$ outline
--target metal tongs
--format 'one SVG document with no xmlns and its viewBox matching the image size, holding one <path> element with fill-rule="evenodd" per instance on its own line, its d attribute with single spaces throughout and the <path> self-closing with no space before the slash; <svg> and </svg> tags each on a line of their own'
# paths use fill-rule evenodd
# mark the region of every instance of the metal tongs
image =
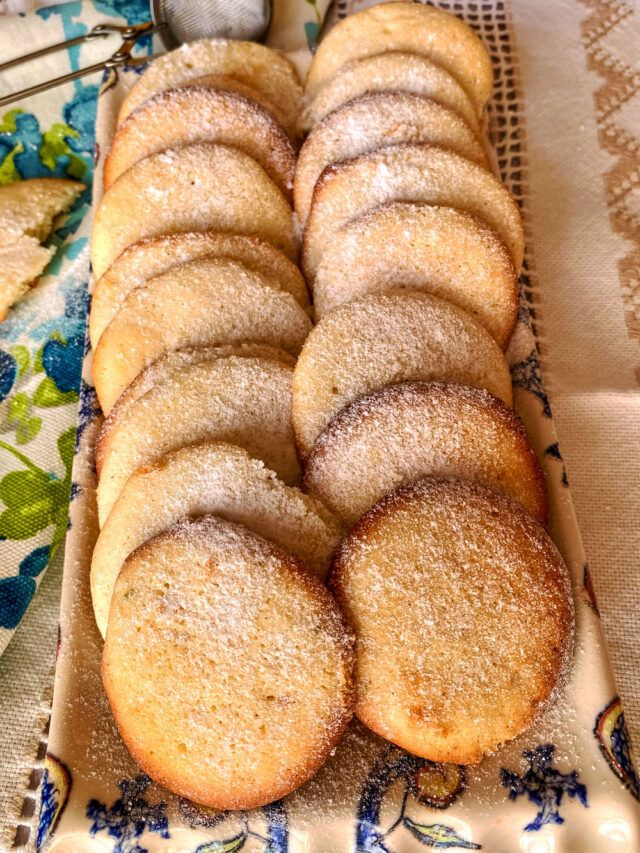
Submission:
<svg viewBox="0 0 640 853">
<path fill-rule="evenodd" d="M 141 37 L 160 31 L 167 25 L 163 22 L 159 23 L 149 21 L 136 25 L 120 26 L 112 24 L 99 24 L 83 35 L 41 48 L 28 54 L 0 63 L 0 72 L 23 63 L 40 57 L 84 42 L 106 37 L 114 33 L 121 35 L 122 42 L 118 50 L 105 60 L 40 83 L 0 98 L 0 107 L 96 72 L 121 66 L 127 63 L 146 62 L 149 57 L 133 58 L 131 52 Z"/>
</svg>

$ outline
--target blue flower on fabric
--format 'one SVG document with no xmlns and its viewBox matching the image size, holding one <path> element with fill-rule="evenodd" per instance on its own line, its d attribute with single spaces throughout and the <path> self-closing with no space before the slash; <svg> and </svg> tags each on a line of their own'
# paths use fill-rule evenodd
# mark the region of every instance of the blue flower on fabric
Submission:
<svg viewBox="0 0 640 853">
<path fill-rule="evenodd" d="M 10 354 L 0 349 L 0 401 L 6 398 L 13 386 L 17 375 L 18 367 L 15 358 Z"/>
<path fill-rule="evenodd" d="M 46 567 L 49 561 L 50 547 L 44 546 L 35 549 L 26 556 L 19 565 L 19 574 L 16 576 L 0 579 L 0 627 L 11 630 L 16 628 L 25 612 L 36 590 L 36 583 L 33 578 L 41 573 Z"/>
<path fill-rule="evenodd" d="M 63 116 L 66 123 L 79 133 L 76 138 L 69 138 L 68 143 L 75 152 L 92 152 L 95 138 L 95 127 L 97 100 L 99 87 L 96 83 L 79 88 L 71 101 L 66 104 L 63 109 Z"/>
<path fill-rule="evenodd" d="M 97 11 L 115 17 L 121 17 L 125 19 L 128 24 L 138 24 L 150 20 L 151 16 L 149 3 L 144 0 L 94 0 L 94 5 Z"/>
<path fill-rule="evenodd" d="M 42 354 L 42 364 L 46 373 L 53 381 L 60 392 L 65 393 L 79 390 L 80 384 L 81 365 L 84 351 L 84 341 L 83 336 L 77 334 L 70 337 L 66 342 L 53 338 L 45 343 Z"/>
</svg>

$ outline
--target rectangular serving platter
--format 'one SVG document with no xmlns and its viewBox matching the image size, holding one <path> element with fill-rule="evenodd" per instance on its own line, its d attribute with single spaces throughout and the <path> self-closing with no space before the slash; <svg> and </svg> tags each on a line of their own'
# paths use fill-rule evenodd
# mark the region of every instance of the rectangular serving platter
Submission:
<svg viewBox="0 0 640 853">
<path fill-rule="evenodd" d="M 542 378 L 526 300 L 528 282 L 525 271 L 518 323 L 507 354 L 514 384 L 514 404 L 546 473 L 551 514 L 549 531 L 565 559 L 572 580 L 576 613 L 576 646 L 570 673 L 556 702 L 533 728 L 475 767 L 437 765 L 405 753 L 354 723 L 326 766 L 305 786 L 284 800 L 252 813 L 215 813 L 176 797 L 144 776 L 129 755 L 117 731 L 100 680 L 102 642 L 94 622 L 89 589 L 90 558 L 97 533 L 93 447 L 101 419 L 91 381 L 91 350 L 84 359 L 77 447 L 73 470 L 74 486 L 66 548 L 54 698 L 37 839 L 38 848 L 65 853 L 89 851 L 196 853 L 232 853 L 236 851 L 347 853 L 402 853 L 424 849 L 485 850 L 494 853 L 629 853 L 640 849 L 640 788 L 623 713 L 610 670 L 597 607 Z M 456 3 L 454 11 L 478 30 L 498 67 L 496 91 L 489 116 L 498 174 L 526 207 L 522 160 L 509 85 L 514 76 L 501 73 L 509 59 L 502 36 L 510 25 L 503 3 L 466 3 Z M 99 99 L 94 207 L 100 199 L 101 152 L 108 151 L 118 106 L 139 70 L 109 73 Z M 370 4 L 338 4 L 340 14 Z M 308 63 L 309 52 L 297 50 L 295 60 Z"/>
</svg>

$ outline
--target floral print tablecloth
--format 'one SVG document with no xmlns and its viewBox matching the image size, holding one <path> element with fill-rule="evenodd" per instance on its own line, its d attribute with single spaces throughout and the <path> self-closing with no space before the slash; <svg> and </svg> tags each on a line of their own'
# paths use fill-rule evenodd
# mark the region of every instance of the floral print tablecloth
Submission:
<svg viewBox="0 0 640 853">
<path fill-rule="evenodd" d="M 37 287 L 9 313 L 8 319 L 0 325 L 0 654 L 29 606 L 43 574 L 66 534 L 69 499 L 74 497 L 71 479 L 88 303 L 88 243 L 96 106 L 100 76 L 92 75 L 0 111 L 0 186 L 33 177 L 68 177 L 82 181 L 87 187 L 53 241 L 58 250 Z M 2 57 L 24 53 L 34 43 L 52 43 L 84 34 L 98 21 L 135 24 L 151 18 L 147 0 L 90 0 L 41 8 L 21 19 L 0 18 Z M 36 64 L 38 79 L 74 70 L 95 61 L 95 42 L 58 52 Z M 20 86 L 33 70 L 33 65 L 0 80 L 2 94 Z M 15 40 L 4 36 L 11 27 L 19 34 Z M 80 411 L 80 426 L 91 412 Z M 137 50 L 148 53 L 148 39 Z"/>
</svg>

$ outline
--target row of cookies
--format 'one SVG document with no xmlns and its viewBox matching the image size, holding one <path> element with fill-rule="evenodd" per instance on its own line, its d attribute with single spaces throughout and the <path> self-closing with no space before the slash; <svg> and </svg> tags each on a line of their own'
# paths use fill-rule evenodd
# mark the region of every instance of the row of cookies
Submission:
<svg viewBox="0 0 640 853">
<path fill-rule="evenodd" d="M 290 417 L 293 365 L 311 326 L 308 291 L 295 262 L 298 250 L 291 206 L 297 119 L 303 93 L 292 66 L 281 55 L 253 43 L 214 41 L 193 44 L 156 60 L 128 93 L 104 168 L 105 193 L 95 218 L 91 257 L 96 281 L 90 319 L 94 381 L 105 419 L 96 447 L 98 517 L 101 528 L 92 558 L 91 585 L 96 622 L 104 638 L 103 681 L 116 721 L 130 752 L 148 774 L 180 795 L 217 808 L 251 808 L 278 798 L 302 783 L 324 762 L 353 714 L 352 641 L 334 600 L 322 582 L 342 535 L 342 525 L 317 499 L 297 489 L 301 476 Z"/>
<path fill-rule="evenodd" d="M 573 610 L 566 567 L 544 529 L 548 513 L 545 479 L 519 419 L 513 412 L 510 374 L 504 354 L 517 319 L 517 277 L 523 261 L 523 229 L 517 204 L 489 169 L 488 149 L 480 134 L 492 80 L 490 59 L 480 41 L 459 19 L 426 5 L 394 2 L 371 7 L 338 23 L 323 40 L 312 63 L 306 85 L 308 137 L 301 148 L 293 186 L 296 211 L 304 226 L 301 267 L 312 290 L 317 324 L 305 342 L 293 375 L 292 421 L 304 470 L 304 486 L 351 528 L 334 559 L 329 583 L 356 635 L 356 715 L 377 734 L 432 761 L 474 763 L 528 727 L 554 695 L 572 649 Z"/>
</svg>

